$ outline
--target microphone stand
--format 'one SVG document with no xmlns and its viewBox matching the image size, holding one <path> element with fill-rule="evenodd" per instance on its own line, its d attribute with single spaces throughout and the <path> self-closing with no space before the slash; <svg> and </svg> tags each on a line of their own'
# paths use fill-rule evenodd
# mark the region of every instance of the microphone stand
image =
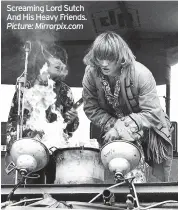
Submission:
<svg viewBox="0 0 178 210">
<path fill-rule="evenodd" d="M 23 121 L 24 103 L 24 93 L 23 95 L 21 94 L 25 92 L 21 89 L 26 87 L 27 75 L 28 61 L 28 57 L 31 50 L 31 43 L 30 41 L 26 41 L 24 48 L 25 50 L 25 67 L 24 71 L 21 76 L 17 78 L 17 80 L 16 87 L 18 91 L 17 90 L 18 104 L 18 108 L 17 125 L 17 140 L 21 139 L 22 138 L 23 126 Z M 16 169 L 15 184 L 17 184 L 18 171 Z"/>
</svg>

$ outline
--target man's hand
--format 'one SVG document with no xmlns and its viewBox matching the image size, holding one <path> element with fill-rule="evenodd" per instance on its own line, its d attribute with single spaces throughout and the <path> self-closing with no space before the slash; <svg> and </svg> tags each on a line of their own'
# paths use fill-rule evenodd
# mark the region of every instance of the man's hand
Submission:
<svg viewBox="0 0 178 210">
<path fill-rule="evenodd" d="M 111 128 L 103 137 L 105 143 L 115 140 L 119 138 L 119 135 L 116 129 L 115 128 Z"/>
<path fill-rule="evenodd" d="M 137 127 L 134 122 L 134 126 L 136 126 L 131 129 L 133 129 L 133 134 L 131 130 L 130 131 L 131 127 L 130 129 L 129 125 L 126 124 L 125 121 L 118 119 L 115 124 L 114 127 L 117 131 L 119 135 L 119 139 L 122 140 L 132 141 L 137 140 L 133 137 L 135 137 L 135 132 L 137 128 Z"/>
<path fill-rule="evenodd" d="M 76 119 L 78 115 L 76 110 L 73 108 L 71 109 L 65 113 L 64 117 L 65 121 L 66 123 L 67 121 L 67 125 L 68 124 L 72 123 L 75 119 L 75 117 Z"/>
</svg>

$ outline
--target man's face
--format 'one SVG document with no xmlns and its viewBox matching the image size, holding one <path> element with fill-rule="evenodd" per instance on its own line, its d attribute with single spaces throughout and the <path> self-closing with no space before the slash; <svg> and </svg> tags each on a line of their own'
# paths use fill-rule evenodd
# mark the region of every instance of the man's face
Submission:
<svg viewBox="0 0 178 210">
<path fill-rule="evenodd" d="M 64 67 L 64 64 L 60 61 L 62 60 L 58 59 L 52 57 L 48 59 L 49 65 L 48 69 L 48 73 L 49 73 L 51 77 L 55 77 L 59 76 L 61 72 Z"/>
<path fill-rule="evenodd" d="M 119 70 L 118 70 L 120 66 L 120 64 L 115 61 L 103 60 L 98 60 L 99 66 L 100 67 L 103 74 L 105 75 L 112 76 L 116 76 L 119 72 Z"/>
</svg>

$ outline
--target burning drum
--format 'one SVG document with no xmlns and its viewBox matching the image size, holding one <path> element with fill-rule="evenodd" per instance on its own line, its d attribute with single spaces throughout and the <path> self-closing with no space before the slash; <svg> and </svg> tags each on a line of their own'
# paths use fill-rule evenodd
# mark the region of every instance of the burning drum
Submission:
<svg viewBox="0 0 178 210">
<path fill-rule="evenodd" d="M 98 183 L 100 184 L 104 183 L 104 167 L 100 159 L 100 150 L 95 148 L 83 147 L 72 147 L 68 148 L 58 149 L 56 152 L 56 175 L 55 184 L 94 184 Z"/>
</svg>

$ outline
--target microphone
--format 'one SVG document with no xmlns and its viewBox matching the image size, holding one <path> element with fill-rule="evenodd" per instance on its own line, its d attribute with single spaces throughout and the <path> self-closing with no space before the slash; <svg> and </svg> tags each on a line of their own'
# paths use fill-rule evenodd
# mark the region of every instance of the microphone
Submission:
<svg viewBox="0 0 178 210">
<path fill-rule="evenodd" d="M 31 41 L 26 41 L 24 46 L 25 52 L 29 52 L 28 53 L 31 51 Z"/>
</svg>

